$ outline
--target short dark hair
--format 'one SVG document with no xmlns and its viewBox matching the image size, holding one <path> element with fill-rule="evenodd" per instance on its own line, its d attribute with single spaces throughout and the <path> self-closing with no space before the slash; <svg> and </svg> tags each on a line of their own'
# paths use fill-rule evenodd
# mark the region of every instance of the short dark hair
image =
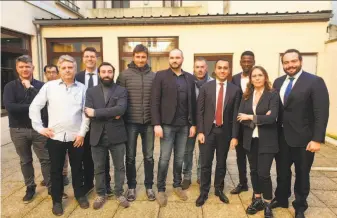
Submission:
<svg viewBox="0 0 337 218">
<path fill-rule="evenodd" d="M 254 58 L 255 58 L 255 56 L 253 52 L 251 51 L 245 51 L 241 54 L 241 58 L 244 56 L 250 56 Z"/>
<path fill-rule="evenodd" d="M 220 58 L 222 59 L 218 59 L 215 63 L 214 68 L 216 68 L 216 66 L 219 61 L 223 61 L 228 62 L 229 66 L 230 64 L 230 63 L 229 59 L 225 58 Z"/>
<path fill-rule="evenodd" d="M 97 50 L 93 47 L 86 47 L 83 52 L 83 56 L 86 51 L 94 52 L 96 55 L 97 57 Z"/>
<path fill-rule="evenodd" d="M 16 58 L 16 65 L 18 62 L 31 63 L 32 63 L 32 58 L 28 55 L 22 55 Z"/>
<path fill-rule="evenodd" d="M 111 66 L 113 71 L 113 73 L 115 73 L 115 69 L 113 65 L 111 63 L 107 62 L 103 62 L 99 65 L 98 69 L 98 73 L 100 73 L 100 68 L 103 66 Z"/>
<path fill-rule="evenodd" d="M 48 64 L 43 68 L 45 74 L 48 67 L 49 68 L 54 68 L 52 67 L 56 68 L 57 73 L 59 73 L 58 67 L 56 65 L 52 64 Z"/>
<path fill-rule="evenodd" d="M 288 49 L 288 51 L 287 49 L 281 57 L 281 61 L 283 64 L 283 57 L 286 55 L 284 54 L 291 53 L 297 53 L 298 55 L 299 60 L 302 61 L 302 56 L 300 52 L 296 49 Z"/>
<path fill-rule="evenodd" d="M 133 51 L 133 56 L 137 53 L 143 52 L 146 53 L 147 57 L 149 52 L 147 47 L 142 44 L 137 44 L 139 45 L 136 45 Z"/>
</svg>

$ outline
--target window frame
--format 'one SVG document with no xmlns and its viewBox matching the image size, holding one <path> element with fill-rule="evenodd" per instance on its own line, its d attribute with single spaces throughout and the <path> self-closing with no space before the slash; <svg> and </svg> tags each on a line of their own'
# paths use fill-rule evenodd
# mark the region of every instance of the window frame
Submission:
<svg viewBox="0 0 337 218">
<path fill-rule="evenodd" d="M 1 27 L 1 33 L 7 34 L 15 37 L 22 38 L 27 41 L 28 48 L 27 49 L 10 47 L 8 46 L 2 46 L 1 44 L 1 52 L 22 53 L 20 54 L 23 54 L 28 55 L 32 57 L 31 40 L 31 36 L 29 35 L 17 32 Z"/>
<path fill-rule="evenodd" d="M 163 0 L 162 2 L 162 4 L 163 2 L 162 7 L 166 8 L 175 7 L 182 7 L 183 5 L 183 1 L 181 0 L 179 0 L 179 6 L 174 6 L 174 4 L 175 0 Z M 165 6 L 165 2 L 170 2 L 170 6 Z"/>
</svg>

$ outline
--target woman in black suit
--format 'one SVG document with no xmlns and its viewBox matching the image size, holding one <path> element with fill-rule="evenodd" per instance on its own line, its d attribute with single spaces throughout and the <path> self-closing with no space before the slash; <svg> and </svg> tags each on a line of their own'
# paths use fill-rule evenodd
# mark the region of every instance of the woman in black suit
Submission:
<svg viewBox="0 0 337 218">
<path fill-rule="evenodd" d="M 254 192 L 254 197 L 251 204 L 247 209 L 246 212 L 251 215 L 256 213 L 264 209 L 264 214 L 266 218 L 271 218 L 273 215 L 270 205 L 272 198 L 272 183 L 270 175 L 270 171 L 273 159 L 279 148 L 278 143 L 277 126 L 276 122 L 278 113 L 279 101 L 279 97 L 276 91 L 272 90 L 268 75 L 265 69 L 259 65 L 252 68 L 250 75 L 250 81 L 247 85 L 246 91 L 243 95 L 239 110 L 238 120 L 243 126 L 243 147 L 247 150 L 247 154 L 250 166 L 252 184 Z M 262 199 L 261 195 L 263 195 L 264 201 Z"/>
</svg>

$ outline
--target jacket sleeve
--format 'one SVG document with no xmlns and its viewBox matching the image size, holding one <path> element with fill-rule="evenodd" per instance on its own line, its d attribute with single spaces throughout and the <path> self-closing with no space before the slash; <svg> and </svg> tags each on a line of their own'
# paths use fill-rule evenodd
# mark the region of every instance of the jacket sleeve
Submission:
<svg viewBox="0 0 337 218">
<path fill-rule="evenodd" d="M 311 96 L 313 108 L 314 120 L 314 129 L 312 141 L 324 143 L 325 139 L 326 130 L 329 116 L 329 94 L 324 80 L 320 77 L 319 76 L 311 88 L 312 89 Z"/>
<path fill-rule="evenodd" d="M 192 118 L 191 116 L 192 122 L 191 120 L 192 126 L 196 126 L 197 125 L 196 116 L 196 104 L 197 106 L 196 92 L 194 83 L 193 79 L 192 80 L 191 78 L 192 82 L 191 98 L 192 98 L 191 100 L 192 108 L 191 112 L 192 110 Z"/>
<path fill-rule="evenodd" d="M 250 128 L 253 129 L 255 128 L 255 124 L 250 120 L 244 120 L 246 121 L 242 121 L 241 124 Z M 240 113 L 244 113 L 244 111 L 246 100 L 243 98 L 242 97 L 239 109 L 238 114 Z"/>
<path fill-rule="evenodd" d="M 160 73 L 157 73 L 154 79 L 152 87 L 151 96 L 151 115 L 152 125 L 161 125 L 161 84 Z"/>
<path fill-rule="evenodd" d="M 16 102 L 14 94 L 15 91 L 13 85 L 15 84 L 11 83 L 9 83 L 4 87 L 3 102 L 5 107 L 8 112 L 14 112 L 18 113 L 23 112 L 28 112 L 30 104 L 24 103 L 23 104 L 19 103 Z"/>
<path fill-rule="evenodd" d="M 204 133 L 204 120 L 205 104 L 206 92 L 205 87 L 201 87 L 198 97 L 197 102 L 197 109 L 196 113 L 197 117 L 197 132 L 200 133 Z"/>
<path fill-rule="evenodd" d="M 113 118 L 117 116 L 123 116 L 127 108 L 127 90 L 124 88 L 123 87 L 124 90 L 118 98 L 116 105 L 112 107 L 107 108 L 95 109 L 95 115 L 97 119 L 108 119 Z"/>
<path fill-rule="evenodd" d="M 240 104 L 240 92 L 238 88 L 235 95 L 234 103 L 233 116 L 232 137 L 233 138 L 238 138 L 239 132 L 240 123 L 237 120 L 238 113 Z"/>
<path fill-rule="evenodd" d="M 279 97 L 277 92 L 273 90 L 272 95 L 269 104 L 269 109 L 271 112 L 271 114 L 269 115 L 254 115 L 253 118 L 253 123 L 257 125 L 261 125 L 277 123 L 276 122 L 278 116 L 279 106 Z"/>
<path fill-rule="evenodd" d="M 89 117 L 87 117 L 84 111 L 84 109 L 86 105 L 86 101 L 87 91 L 85 87 L 83 87 L 84 91 L 83 90 L 82 103 L 82 120 L 79 133 L 77 134 L 80 136 L 85 137 L 86 133 L 89 131 L 90 121 Z"/>
<path fill-rule="evenodd" d="M 126 87 L 126 81 L 125 77 L 124 72 L 121 72 L 118 77 L 117 82 L 116 80 L 116 84 L 122 86 L 122 87 Z"/>
</svg>

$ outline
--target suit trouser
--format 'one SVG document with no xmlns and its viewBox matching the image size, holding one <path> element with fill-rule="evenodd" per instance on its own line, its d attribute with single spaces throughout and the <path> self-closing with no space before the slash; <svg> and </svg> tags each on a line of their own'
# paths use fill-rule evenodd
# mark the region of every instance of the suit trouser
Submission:
<svg viewBox="0 0 337 218">
<path fill-rule="evenodd" d="M 255 194 L 263 194 L 263 198 L 266 200 L 271 200 L 272 198 L 272 183 L 270 173 L 271 167 L 275 154 L 271 153 L 259 153 L 259 139 L 257 138 L 253 138 L 251 142 L 251 147 L 250 151 L 247 151 L 247 154 L 250 166 L 250 172 L 253 189 Z"/>
<path fill-rule="evenodd" d="M 295 180 L 294 191 L 295 195 L 295 199 L 292 203 L 296 211 L 300 211 L 304 212 L 308 207 L 307 198 L 309 194 L 310 190 L 310 172 L 314 159 L 314 153 L 306 150 L 306 144 L 302 147 L 292 147 L 288 145 L 285 139 L 284 134 L 282 129 L 280 133 L 279 144 L 280 148 L 280 152 L 276 155 L 277 181 L 277 187 L 275 193 L 276 198 L 282 205 L 287 206 L 288 204 L 288 199 L 291 194 L 291 166 L 294 162 L 296 176 Z"/>
<path fill-rule="evenodd" d="M 77 199 L 85 195 L 85 192 L 83 184 L 83 177 L 82 158 L 84 150 L 83 146 L 77 148 L 73 146 L 73 142 L 63 142 L 55 140 L 48 139 L 47 146 L 51 162 L 51 184 L 52 182 L 51 190 L 53 203 L 62 203 L 62 195 L 64 191 L 63 178 L 62 174 L 65 158 L 66 153 L 68 150 L 69 159 L 71 168 L 72 182 L 74 192 L 76 199 Z"/>
<path fill-rule="evenodd" d="M 243 185 L 247 185 L 247 165 L 246 167 L 247 163 L 246 155 L 247 155 L 246 151 L 243 147 L 243 143 L 241 139 L 236 147 L 235 147 L 237 159 L 237 163 L 239 175 L 239 183 Z"/>
<path fill-rule="evenodd" d="M 92 156 L 90 141 L 90 132 L 88 132 L 85 137 L 83 146 L 84 148 L 83 158 L 82 163 L 83 161 L 84 177 L 84 184 L 86 192 L 88 192 L 94 185 L 94 164 Z M 106 169 L 106 177 L 105 181 L 107 181 L 106 185 L 110 187 L 110 185 L 111 177 L 109 173 L 110 171 L 110 162 L 109 153 L 107 153 L 105 165 Z"/>
<path fill-rule="evenodd" d="M 224 187 L 224 181 L 226 173 L 226 162 L 229 149 L 229 139 L 226 138 L 226 134 L 222 128 L 218 128 L 213 126 L 211 131 L 209 135 L 205 137 L 205 144 L 200 144 L 201 169 L 200 186 L 200 193 L 206 194 L 209 192 L 211 184 L 212 166 L 214 155 L 215 150 L 216 152 L 216 166 L 214 184 L 215 189 L 218 190 L 223 191 Z"/>
</svg>

